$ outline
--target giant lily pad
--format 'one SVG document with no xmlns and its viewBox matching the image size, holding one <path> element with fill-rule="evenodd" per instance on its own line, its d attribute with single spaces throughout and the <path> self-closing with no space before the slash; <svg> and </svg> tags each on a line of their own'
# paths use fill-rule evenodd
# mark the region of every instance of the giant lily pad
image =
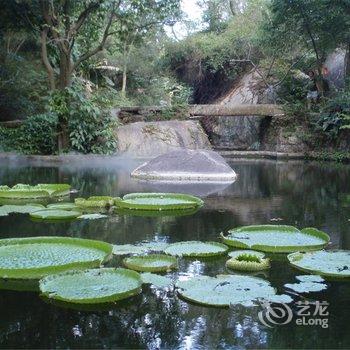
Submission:
<svg viewBox="0 0 350 350">
<path fill-rule="evenodd" d="M 136 216 L 143 217 L 164 217 L 168 216 L 173 217 L 183 216 L 187 216 L 195 214 L 199 209 L 199 207 L 195 207 L 195 208 L 184 209 L 170 210 L 161 210 L 157 209 L 153 210 L 143 210 L 137 209 L 139 210 L 124 208 L 116 208 L 115 211 L 118 215 Z"/>
<path fill-rule="evenodd" d="M 66 184 L 39 184 L 34 186 L 23 184 L 18 184 L 12 187 L 5 186 L 0 186 L 0 197 L 5 198 L 41 198 L 50 197 L 65 196 L 70 193 L 70 185 Z"/>
<path fill-rule="evenodd" d="M 203 276 L 197 276 L 177 283 L 178 292 L 183 298 L 196 303 L 213 306 L 221 306 L 221 307 L 239 304 L 247 306 L 253 306 L 263 299 L 271 302 L 282 303 L 288 303 L 293 300 L 287 295 L 277 295 L 275 290 L 268 281 L 256 277 L 236 275 L 218 275 L 217 277 Z"/>
<path fill-rule="evenodd" d="M 87 199 L 81 198 L 77 198 L 75 199 L 75 203 L 78 207 L 87 208 L 105 208 L 113 205 L 114 204 L 114 200 L 112 197 L 108 196 L 92 196 Z"/>
<path fill-rule="evenodd" d="M 288 259 L 291 265 L 301 270 L 325 276 L 343 278 L 350 278 L 350 251 L 343 250 L 327 251 L 322 250 L 314 252 L 300 253 L 299 252 L 288 255 Z"/>
<path fill-rule="evenodd" d="M 41 210 L 33 212 L 30 213 L 30 216 L 36 219 L 51 220 L 67 220 L 74 219 L 80 216 L 81 216 L 81 212 L 70 210 L 64 210 L 56 209 L 58 210 L 52 209 L 44 209 L 46 210 Z"/>
<path fill-rule="evenodd" d="M 173 285 L 173 281 L 168 277 L 155 274 L 147 272 L 145 272 L 141 274 L 141 279 L 144 284 L 150 284 L 156 287 L 160 288 L 164 288 L 169 287 Z"/>
<path fill-rule="evenodd" d="M 123 262 L 126 267 L 130 269 L 142 272 L 159 272 L 172 270 L 177 268 L 177 259 L 173 257 L 168 255 L 156 254 L 150 254 L 152 255 L 138 256 L 134 256 L 124 259 Z"/>
<path fill-rule="evenodd" d="M 171 244 L 163 251 L 166 253 L 174 256 L 195 257 L 210 257 L 224 254 L 228 251 L 228 247 L 225 245 L 220 243 L 214 242 L 189 241 L 182 241 L 184 242 L 179 242 Z"/>
<path fill-rule="evenodd" d="M 112 248 L 110 244 L 99 241 L 66 237 L 33 237 L 29 238 L 18 238 L 4 239 L 0 240 L 0 278 L 31 279 L 37 279 L 47 275 L 71 269 L 81 269 L 98 267 L 111 256 Z"/>
<path fill-rule="evenodd" d="M 230 230 L 228 236 L 224 236 L 221 232 L 221 236 L 225 244 L 238 248 L 253 249 L 268 252 L 283 253 L 301 251 L 320 250 L 329 243 L 329 236 L 323 232 L 313 228 L 306 228 L 301 231 L 294 227 L 283 225 L 258 225 L 256 226 L 246 226 Z"/>
<path fill-rule="evenodd" d="M 17 213 L 26 214 L 40 210 L 45 208 L 43 205 L 39 204 L 28 204 L 24 205 L 4 205 L 0 207 L 0 216 L 6 216 L 11 213 Z"/>
<path fill-rule="evenodd" d="M 48 210 L 49 209 L 62 210 L 74 210 L 79 211 L 79 207 L 74 203 L 68 202 L 63 202 L 61 203 L 55 203 L 47 205 Z"/>
<path fill-rule="evenodd" d="M 203 205 L 203 201 L 197 197 L 185 194 L 169 193 L 134 193 L 123 196 L 123 199 L 119 198 L 115 198 L 115 205 L 119 208 L 135 209 L 144 210 L 171 210 L 188 209 L 201 207 Z"/>
<path fill-rule="evenodd" d="M 104 268 L 100 269 L 93 269 L 82 271 L 69 271 L 64 273 L 48 276 L 40 280 L 40 289 L 43 295 L 48 298 L 72 303 L 92 304 L 112 302 L 120 300 L 139 294 L 141 291 L 142 282 L 140 276 L 137 272 L 121 268 Z"/>
<path fill-rule="evenodd" d="M 113 245 L 113 254 L 118 256 L 136 254 L 143 254 L 151 252 L 163 252 L 165 248 L 166 248 L 170 245 L 169 244 L 164 242 L 140 242 L 142 243 L 134 244 Z"/>
</svg>

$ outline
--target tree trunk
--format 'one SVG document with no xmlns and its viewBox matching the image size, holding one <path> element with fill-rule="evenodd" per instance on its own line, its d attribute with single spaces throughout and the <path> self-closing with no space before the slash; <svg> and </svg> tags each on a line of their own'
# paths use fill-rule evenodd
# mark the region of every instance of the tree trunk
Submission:
<svg viewBox="0 0 350 350">
<path fill-rule="evenodd" d="M 61 52 L 60 57 L 60 66 L 59 85 L 60 89 L 63 93 L 63 96 L 67 96 L 64 93 L 65 89 L 70 86 L 72 73 L 72 66 L 70 56 L 63 52 Z M 58 116 L 58 152 L 61 153 L 69 149 L 70 144 L 69 137 L 69 126 L 68 115 L 62 115 L 64 114 Z M 69 101 L 67 100 L 64 102 L 69 106 Z M 65 98 L 68 99 L 68 96 Z"/>
<path fill-rule="evenodd" d="M 345 58 L 345 69 L 344 74 L 345 86 L 348 88 L 350 88 L 350 41 L 347 45 L 347 48 Z"/>
<path fill-rule="evenodd" d="M 127 77 L 127 68 L 125 64 L 123 67 L 122 85 L 121 93 L 122 97 L 125 97 L 126 95 Z"/>
</svg>

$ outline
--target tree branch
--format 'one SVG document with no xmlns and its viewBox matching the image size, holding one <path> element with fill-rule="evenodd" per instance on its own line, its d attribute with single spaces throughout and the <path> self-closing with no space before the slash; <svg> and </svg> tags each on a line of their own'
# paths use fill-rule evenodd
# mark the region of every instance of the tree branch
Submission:
<svg viewBox="0 0 350 350">
<path fill-rule="evenodd" d="M 100 51 L 102 51 L 105 45 L 107 39 L 109 35 L 113 34 L 109 32 L 109 30 L 113 21 L 113 17 L 115 16 L 115 3 L 113 3 L 112 10 L 105 29 L 100 43 L 93 49 L 81 55 L 77 60 L 72 66 L 72 72 L 77 67 L 84 61 L 88 59 Z M 118 5 L 118 7 L 121 1 L 122 0 L 119 0 Z"/>
</svg>

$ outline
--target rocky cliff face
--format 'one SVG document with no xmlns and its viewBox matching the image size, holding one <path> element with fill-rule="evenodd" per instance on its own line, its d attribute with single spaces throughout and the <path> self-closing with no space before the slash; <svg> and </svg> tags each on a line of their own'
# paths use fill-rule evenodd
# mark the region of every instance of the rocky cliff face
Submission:
<svg viewBox="0 0 350 350">
<path fill-rule="evenodd" d="M 165 153 L 183 148 L 194 149 L 210 149 L 211 147 L 208 137 L 199 123 L 194 121 L 184 121 L 175 120 L 171 121 L 145 122 L 138 122 L 121 126 L 116 131 L 116 136 L 118 144 L 118 153 L 133 157 L 148 158 L 157 156 Z"/>
<path fill-rule="evenodd" d="M 213 146 L 220 149 L 230 149 L 245 150 L 250 149 L 254 150 L 259 148 L 260 128 L 263 118 L 254 116 L 248 117 L 245 116 L 232 118 L 233 117 L 205 117 L 202 122 L 204 128 L 208 134 Z M 261 84 L 261 80 L 257 72 L 251 71 L 243 76 L 243 77 L 233 90 L 232 90 L 217 103 L 224 105 L 251 104 L 264 103 L 270 103 L 266 97 L 266 90 Z"/>
</svg>

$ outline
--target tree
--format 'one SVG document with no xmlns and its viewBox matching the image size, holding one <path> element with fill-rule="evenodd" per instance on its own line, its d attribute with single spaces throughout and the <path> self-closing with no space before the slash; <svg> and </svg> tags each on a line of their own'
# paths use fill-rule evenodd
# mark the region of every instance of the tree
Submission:
<svg viewBox="0 0 350 350">
<path fill-rule="evenodd" d="M 271 13 L 272 19 L 270 29 L 274 35 L 279 37 L 280 41 L 284 41 L 287 39 L 297 41 L 303 40 L 305 47 L 313 51 L 315 59 L 318 75 L 321 76 L 324 62 L 328 53 L 337 47 L 344 44 L 345 41 L 349 41 L 349 6 L 350 4 L 348 0 L 341 1 L 323 0 L 273 0 L 271 4 Z M 324 94 L 324 84 L 321 80 L 318 87 L 320 93 Z"/>
<path fill-rule="evenodd" d="M 69 101 L 64 92 L 70 85 L 73 77 L 84 63 L 104 49 L 109 38 L 122 41 L 123 26 L 128 23 L 128 28 L 133 27 L 129 24 L 141 23 L 143 17 L 156 14 L 161 18 L 178 9 L 180 0 L 81 0 L 77 1 L 71 0 L 20 0 L 7 3 L 1 0 L 1 7 L 7 7 L 15 19 L 21 20 L 27 28 L 32 30 L 35 34 L 40 36 L 42 62 L 46 70 L 50 89 L 61 91 L 64 108 L 58 114 L 58 146 L 59 152 L 69 147 L 68 125 L 69 121 L 65 112 L 69 107 Z"/>
</svg>

